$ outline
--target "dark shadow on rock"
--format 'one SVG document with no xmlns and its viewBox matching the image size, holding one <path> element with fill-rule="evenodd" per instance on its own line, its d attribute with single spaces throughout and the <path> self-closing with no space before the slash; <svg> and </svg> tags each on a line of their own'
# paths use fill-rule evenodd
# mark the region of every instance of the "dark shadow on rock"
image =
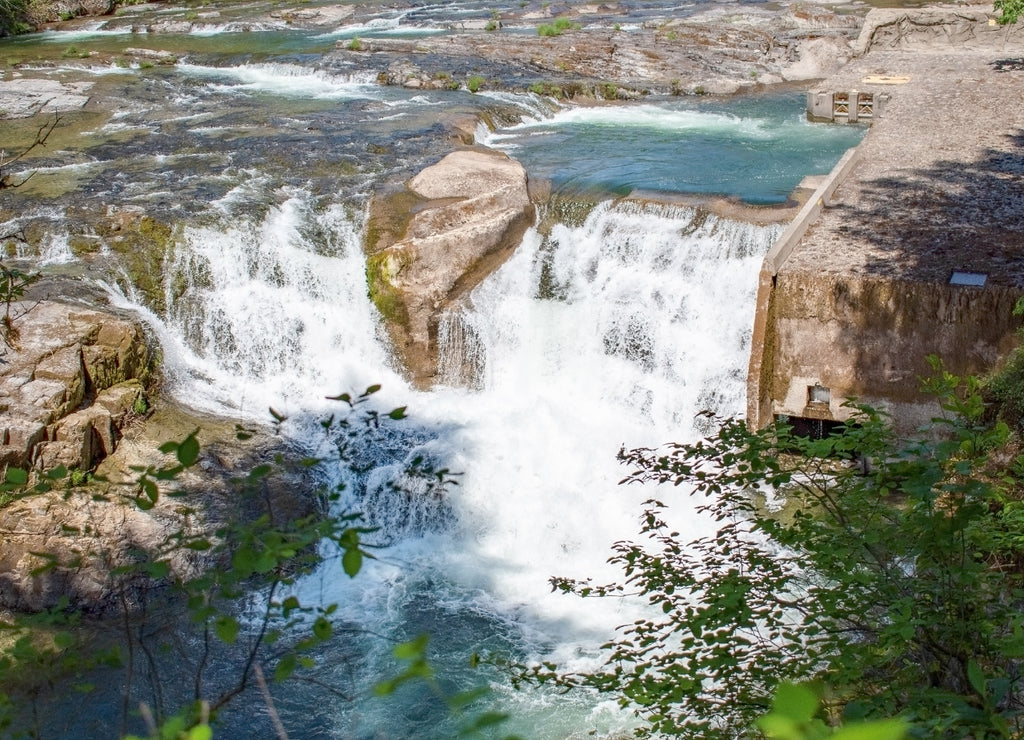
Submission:
<svg viewBox="0 0 1024 740">
<path fill-rule="evenodd" d="M 990 64 L 996 72 L 1018 71 L 1024 71 L 1024 58 L 1008 58 L 1004 59 L 995 60 Z"/>
<path fill-rule="evenodd" d="M 855 207 L 840 205 L 835 208 L 843 222 L 838 231 L 886 253 L 869 261 L 864 271 L 871 275 L 947 284 L 953 269 L 987 273 L 988 283 L 1024 288 L 1024 129 L 1005 136 L 1006 147 L 986 149 L 984 156 L 974 162 L 942 161 L 930 168 L 873 180 L 863 185 L 863 204 Z"/>
</svg>

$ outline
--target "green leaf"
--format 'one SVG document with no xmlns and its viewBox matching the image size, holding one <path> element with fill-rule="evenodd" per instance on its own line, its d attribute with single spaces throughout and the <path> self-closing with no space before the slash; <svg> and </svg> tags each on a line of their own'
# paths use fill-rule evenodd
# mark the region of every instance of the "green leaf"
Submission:
<svg viewBox="0 0 1024 740">
<path fill-rule="evenodd" d="M 282 682 L 291 676 L 295 671 L 297 664 L 297 656 L 293 653 L 286 653 L 275 667 L 274 677 L 277 682 Z"/>
<path fill-rule="evenodd" d="M 818 711 L 819 701 L 815 693 L 808 686 L 789 683 L 782 683 L 777 687 L 773 703 L 773 712 L 788 718 L 797 723 L 808 723 Z"/>
<path fill-rule="evenodd" d="M 55 468 L 43 474 L 47 479 L 55 481 L 62 479 L 68 475 L 68 470 L 64 465 L 60 465 Z"/>
<path fill-rule="evenodd" d="M 331 635 L 333 630 L 331 622 L 323 617 L 318 617 L 313 624 L 313 632 L 315 637 L 320 641 L 327 640 Z"/>
<path fill-rule="evenodd" d="M 151 503 L 155 505 L 159 497 L 159 490 L 156 484 L 152 479 L 146 478 L 142 478 L 139 482 L 140 487 Z"/>
<path fill-rule="evenodd" d="M 356 548 L 346 550 L 342 558 L 343 571 L 351 578 L 358 574 L 362 566 L 363 558 L 362 552 Z"/>
<path fill-rule="evenodd" d="M 179 446 L 176 454 L 179 462 L 185 467 L 190 467 L 197 461 L 200 450 L 200 446 L 195 436 L 195 433 L 191 433 Z"/>
<path fill-rule="evenodd" d="M 471 732 L 479 731 L 486 728 L 495 726 L 504 723 L 508 718 L 508 714 L 496 712 L 485 712 L 475 718 L 473 722 L 466 727 L 466 731 Z"/>
<path fill-rule="evenodd" d="M 5 478 L 6 482 L 15 485 L 23 485 L 27 483 L 28 478 L 28 474 L 25 469 L 14 467 L 9 467 L 6 472 Z"/>
<path fill-rule="evenodd" d="M 207 724 L 204 723 L 196 726 L 191 729 L 188 734 L 188 740 L 212 740 L 213 734 L 211 727 Z"/>
<path fill-rule="evenodd" d="M 986 679 L 980 667 L 974 660 L 968 662 L 967 671 L 967 676 L 971 686 L 981 697 L 985 697 L 987 690 Z"/>
<path fill-rule="evenodd" d="M 909 727 L 905 721 L 893 719 L 860 724 L 850 725 L 839 730 L 832 736 L 830 740 L 902 740 L 907 734 Z"/>
<path fill-rule="evenodd" d="M 145 564 L 144 567 L 149 576 L 155 579 L 162 579 L 167 577 L 170 572 L 170 566 L 168 562 L 164 561 L 153 561 Z"/>
<path fill-rule="evenodd" d="M 403 419 L 407 417 L 406 411 L 407 407 L 404 406 L 393 409 L 388 415 L 392 420 L 399 420 Z"/>
<path fill-rule="evenodd" d="M 424 634 L 410 641 L 397 645 L 393 650 L 393 655 L 397 658 L 401 660 L 411 661 L 420 659 L 424 656 L 427 644 L 429 640 L 429 636 Z"/>
<path fill-rule="evenodd" d="M 215 633 L 221 641 L 227 644 L 234 644 L 239 633 L 240 626 L 238 622 L 235 618 L 228 615 L 223 615 L 218 617 L 214 624 Z"/>
</svg>

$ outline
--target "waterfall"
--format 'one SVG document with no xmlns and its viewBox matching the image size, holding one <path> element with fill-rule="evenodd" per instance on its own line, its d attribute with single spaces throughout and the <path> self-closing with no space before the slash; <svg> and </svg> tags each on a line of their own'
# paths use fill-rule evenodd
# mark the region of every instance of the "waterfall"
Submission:
<svg viewBox="0 0 1024 740">
<path fill-rule="evenodd" d="M 275 199 L 260 214 L 247 217 L 245 200 L 230 193 L 216 205 L 223 215 L 210 225 L 187 227 L 169 258 L 164 282 L 167 317 L 160 324 L 166 359 L 164 367 L 174 393 L 191 404 L 210 411 L 266 419 L 270 405 L 282 411 L 323 409 L 325 397 L 379 383 L 403 385 L 390 367 L 388 354 L 378 341 L 376 312 L 367 299 L 361 238 L 362 216 L 339 204 L 319 208 L 307 191 L 287 189 L 271 194 Z"/>
<path fill-rule="evenodd" d="M 644 605 L 622 602 L 595 603 L 549 592 L 549 576 L 593 577 L 598 583 L 618 576 L 605 563 L 612 542 L 634 535 L 641 491 L 616 486 L 623 473 L 615 458 L 619 448 L 692 438 L 701 432 L 696 413 L 705 409 L 724 415 L 741 413 L 757 269 L 778 229 L 731 222 L 691 209 L 628 201 L 600 203 L 578 227 L 557 224 L 546 237 L 532 229 L 511 259 L 475 289 L 441 334 L 442 362 L 452 381 L 469 367 L 475 382 L 416 393 L 391 371 L 366 292 L 359 238 L 362 216 L 339 206 L 318 209 L 308 192 L 281 191 L 262 213 L 244 218 L 226 198 L 224 223 L 187 228 L 172 257 L 167 283 L 168 314 L 161 327 L 171 390 L 202 408 L 257 415 L 271 405 L 286 411 L 318 413 L 324 396 L 382 381 L 385 403 L 409 406 L 411 428 L 397 457 L 391 449 L 352 494 L 390 546 L 351 581 L 332 563 L 296 586 L 301 595 L 341 603 L 340 616 L 354 624 L 371 625 L 377 637 L 350 638 L 324 649 L 322 680 L 350 682 L 357 697 L 388 670 L 390 645 L 424 631 L 432 633 L 434 668 L 454 684 L 481 679 L 466 673 L 468 652 L 495 650 L 523 659 L 552 659 L 576 668 L 595 664 L 597 649 L 617 625 L 643 614 Z M 582 726 L 609 733 L 629 726 L 630 718 L 585 696 L 553 697 L 538 691 L 511 692 L 499 680 L 497 699 L 538 740 L 575 737 Z M 410 726 L 424 697 L 415 693 L 386 702 L 369 699 L 318 706 L 317 722 L 331 728 L 328 736 L 446 736 L 444 712 L 424 709 L 426 726 Z M 396 496 L 385 483 L 403 466 L 403 457 L 425 456 L 458 473 L 459 484 L 442 496 Z M 685 540 L 708 526 L 685 508 L 677 527 Z M 300 712 L 290 720 L 298 733 L 309 719 Z M 349 659 L 353 651 L 361 655 L 355 677 Z M 307 434 L 311 427 L 295 426 L 292 434 Z"/>
</svg>

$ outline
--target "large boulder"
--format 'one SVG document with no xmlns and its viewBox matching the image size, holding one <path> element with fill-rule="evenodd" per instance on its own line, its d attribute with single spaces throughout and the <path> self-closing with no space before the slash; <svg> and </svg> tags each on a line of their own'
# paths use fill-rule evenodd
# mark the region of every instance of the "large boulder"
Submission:
<svg viewBox="0 0 1024 740">
<path fill-rule="evenodd" d="M 454 152 L 417 175 L 401 190 L 373 199 L 367 241 L 367 276 L 372 299 L 384 318 L 398 354 L 415 383 L 429 385 L 437 369 L 437 329 L 439 316 L 508 258 L 534 220 L 535 211 L 530 199 L 526 173 L 521 164 L 502 154 L 489 151 L 467 150 Z"/>
</svg>

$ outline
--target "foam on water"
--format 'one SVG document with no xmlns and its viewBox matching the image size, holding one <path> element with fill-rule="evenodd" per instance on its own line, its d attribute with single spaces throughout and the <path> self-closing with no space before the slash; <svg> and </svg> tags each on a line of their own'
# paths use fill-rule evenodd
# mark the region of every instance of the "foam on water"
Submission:
<svg viewBox="0 0 1024 740">
<path fill-rule="evenodd" d="M 285 63 L 260 63 L 226 67 L 214 67 L 182 63 L 176 67 L 183 73 L 212 80 L 211 87 L 218 91 L 236 93 L 260 93 L 301 98 L 328 99 L 375 99 L 380 97 L 379 86 L 375 84 L 371 74 L 338 75 L 321 70 Z"/>
<path fill-rule="evenodd" d="M 177 395 L 202 408 L 259 416 L 270 406 L 298 417 L 324 409 L 323 396 L 381 381 L 386 405 L 409 405 L 413 430 L 405 452 L 382 460 L 349 505 L 364 508 L 392 545 L 352 581 L 331 564 L 296 588 L 342 603 L 342 614 L 387 638 L 366 643 L 367 682 L 379 679 L 393 642 L 425 630 L 434 633 L 439 670 L 457 671 L 473 649 L 502 648 L 522 657 L 552 657 L 570 666 L 590 665 L 615 626 L 642 613 L 645 606 L 626 602 L 592 603 L 550 593 L 551 575 L 614 577 L 604 562 L 614 541 L 634 534 L 637 505 L 646 492 L 619 489 L 618 448 L 689 438 L 699 431 L 692 419 L 704 407 L 726 415 L 741 411 L 752 302 L 759 262 L 776 230 L 722 221 L 687 209 L 604 203 L 579 227 L 557 226 L 546 240 L 532 230 L 512 258 L 473 292 L 470 303 L 446 321 L 463 327 L 444 348 L 446 366 L 466 365 L 451 356 L 474 353 L 476 391 L 452 384 L 424 394 L 412 391 L 388 367 L 388 355 L 376 340 L 377 318 L 366 296 L 359 218 L 337 207 L 318 213 L 307 193 L 288 190 L 260 218 L 238 219 L 234 208 L 241 191 L 217 204 L 226 222 L 211 228 L 190 228 L 170 259 L 168 286 L 185 278 L 191 287 L 182 295 L 168 291 L 169 316 L 160 322 L 169 385 Z M 629 726 L 632 719 L 588 698 L 500 692 L 537 740 L 571 737 L 584 722 L 608 731 Z M 379 483 L 401 466 L 403 456 L 423 455 L 461 474 L 460 483 L 442 499 L 395 496 Z M 339 738 L 384 724 L 383 733 L 441 737 L 445 731 L 392 727 L 394 707 L 340 705 L 328 708 Z M 697 517 L 678 522 L 685 539 L 705 526 Z M 293 435 L 310 429 L 297 422 Z"/>
</svg>

